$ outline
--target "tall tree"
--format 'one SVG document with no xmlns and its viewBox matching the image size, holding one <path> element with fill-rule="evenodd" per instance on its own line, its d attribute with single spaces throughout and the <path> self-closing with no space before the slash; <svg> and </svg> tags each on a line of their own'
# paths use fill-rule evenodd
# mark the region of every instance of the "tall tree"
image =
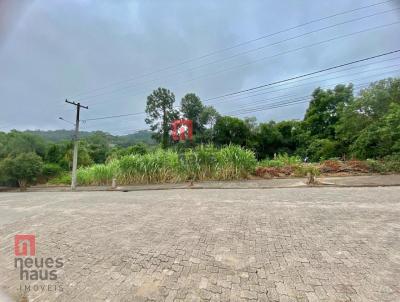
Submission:
<svg viewBox="0 0 400 302">
<path fill-rule="evenodd" d="M 277 153 L 282 146 L 282 142 L 283 138 L 282 135 L 276 126 L 275 122 L 270 122 L 268 123 L 261 123 L 258 128 L 257 139 L 256 153 L 259 158 L 272 157 L 276 153 Z"/>
<path fill-rule="evenodd" d="M 352 102 L 353 98 L 353 87 L 351 83 L 349 86 L 341 85 L 337 85 L 332 91 L 331 89 L 325 90 L 318 88 L 313 92 L 311 101 L 309 107 L 306 112 L 304 120 L 305 125 L 310 132 L 311 135 L 320 138 L 335 139 L 335 125 L 339 119 L 341 113 L 346 106 Z"/>
<path fill-rule="evenodd" d="M 204 107 L 200 99 L 196 94 L 192 93 L 188 93 L 182 98 L 181 103 L 181 111 L 184 117 L 188 119 L 192 120 L 193 126 L 193 131 L 194 135 L 196 135 L 203 131 L 203 125 L 201 122 L 201 115 L 204 109 Z"/>
<path fill-rule="evenodd" d="M 163 88 L 159 88 L 153 91 L 154 92 L 147 97 L 147 102 L 146 109 L 147 117 L 144 121 L 149 124 L 152 131 L 156 131 L 154 137 L 157 141 L 161 142 L 163 148 L 167 148 L 169 143 L 169 136 L 170 124 L 173 120 L 178 118 L 179 114 L 173 107 L 175 100 L 175 96 L 170 90 Z"/>
<path fill-rule="evenodd" d="M 211 143 L 213 139 L 214 135 L 214 127 L 218 118 L 220 118 L 220 115 L 214 107 L 210 106 L 204 106 L 200 116 L 200 124 L 202 125 L 203 129 L 203 130 L 199 139 L 200 142 L 207 143 Z"/>
</svg>

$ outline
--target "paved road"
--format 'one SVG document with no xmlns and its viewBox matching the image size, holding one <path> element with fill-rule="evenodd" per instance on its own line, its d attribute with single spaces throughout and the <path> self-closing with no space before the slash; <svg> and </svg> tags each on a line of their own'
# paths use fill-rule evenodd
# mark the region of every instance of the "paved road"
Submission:
<svg viewBox="0 0 400 302">
<path fill-rule="evenodd" d="M 319 188 L 263 189 L 187 190 L 119 192 L 0 193 L 0 282 L 2 290 L 16 299 L 29 285 L 29 301 L 295 301 L 400 301 L 400 187 L 379 188 Z M 14 268 L 14 234 L 36 234 L 36 258 L 62 258 L 63 267 L 57 269 L 57 281 L 20 281 L 19 270 Z"/>
</svg>

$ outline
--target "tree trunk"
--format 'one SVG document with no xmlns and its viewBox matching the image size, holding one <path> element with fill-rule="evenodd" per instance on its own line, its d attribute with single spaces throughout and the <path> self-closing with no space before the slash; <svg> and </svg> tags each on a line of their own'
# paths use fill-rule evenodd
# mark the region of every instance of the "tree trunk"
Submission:
<svg viewBox="0 0 400 302">
<path fill-rule="evenodd" d="M 168 124 L 167 122 L 166 109 L 164 105 L 163 110 L 163 117 L 162 134 L 162 148 L 165 149 L 168 147 Z"/>
<path fill-rule="evenodd" d="M 27 187 L 27 181 L 25 180 L 18 180 L 19 187 L 21 192 L 26 191 Z"/>
</svg>

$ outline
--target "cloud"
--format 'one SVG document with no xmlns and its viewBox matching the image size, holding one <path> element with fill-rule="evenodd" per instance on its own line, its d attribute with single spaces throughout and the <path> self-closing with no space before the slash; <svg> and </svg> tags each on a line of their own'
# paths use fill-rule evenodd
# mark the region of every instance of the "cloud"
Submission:
<svg viewBox="0 0 400 302">
<path fill-rule="evenodd" d="M 0 114 L 0 130 L 14 128 L 20 129 L 31 128 L 53 129 L 69 127 L 57 118 L 74 119 L 74 109 L 64 103 L 64 99 L 80 100 L 91 108 L 81 114 L 83 119 L 93 117 L 144 111 L 146 96 L 159 86 L 167 87 L 175 93 L 178 102 L 185 93 L 194 92 L 204 99 L 379 53 L 400 47 L 397 37 L 399 25 L 393 26 L 338 40 L 267 59 L 261 59 L 322 40 L 378 25 L 399 21 L 399 14 L 394 12 L 345 25 L 282 43 L 214 64 L 209 62 L 225 59 L 234 54 L 259 47 L 332 24 L 396 7 L 396 3 L 387 3 L 361 11 L 320 22 L 247 45 L 146 76 L 140 76 L 216 50 L 222 49 L 238 43 L 331 14 L 367 5 L 364 1 L 336 1 L 334 9 L 329 2 L 301 1 L 278 2 L 254 1 L 179 1 L 37 1 L 14 10 L 6 17 L 16 22 L 7 21 L 7 40 L 0 31 L 0 67 L 0 99 L 2 106 Z M 83 124 L 83 128 L 121 133 L 127 130 L 146 128 L 143 115 L 118 119 L 104 120 Z M 222 113 L 266 99 L 285 94 L 310 94 L 314 86 L 294 88 L 232 102 L 212 102 Z M 259 120 L 302 118 L 307 104 L 254 113 Z M 352 76 L 344 76 L 336 81 L 352 81 Z M 327 83 L 321 75 L 321 85 L 335 84 L 334 80 Z M 116 82 L 105 89 L 97 89 Z M 399 61 L 375 65 L 394 64 Z M 76 94 L 91 91 L 87 94 Z"/>
</svg>

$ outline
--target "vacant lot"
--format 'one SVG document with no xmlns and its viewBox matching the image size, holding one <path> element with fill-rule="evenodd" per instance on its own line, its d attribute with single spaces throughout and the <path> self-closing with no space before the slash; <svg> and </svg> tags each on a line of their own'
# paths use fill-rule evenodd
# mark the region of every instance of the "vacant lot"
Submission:
<svg viewBox="0 0 400 302">
<path fill-rule="evenodd" d="M 0 193 L 0 283 L 4 292 L 18 298 L 21 284 L 32 286 L 28 296 L 37 300 L 76 301 L 209 301 L 400 301 L 400 187 L 380 188 L 324 188 L 192 190 L 117 192 L 35 193 Z M 14 234 L 36 234 L 36 257 L 62 257 L 65 265 L 58 272 L 58 281 L 20 281 L 18 270 L 14 268 Z M 34 284 L 54 287 L 34 291 Z"/>
</svg>

